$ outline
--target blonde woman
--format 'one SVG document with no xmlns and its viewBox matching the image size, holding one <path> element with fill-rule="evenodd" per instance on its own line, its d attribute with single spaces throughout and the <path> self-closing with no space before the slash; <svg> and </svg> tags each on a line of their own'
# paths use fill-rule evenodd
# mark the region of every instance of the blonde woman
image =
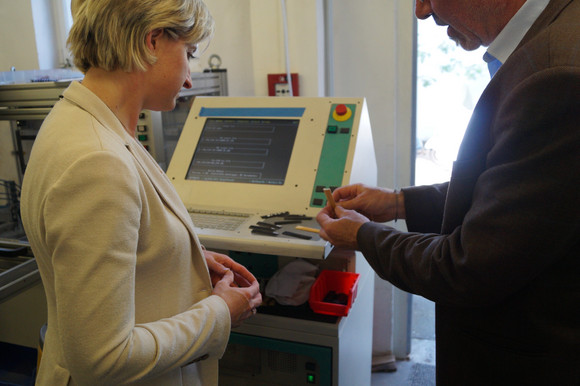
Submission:
<svg viewBox="0 0 580 386">
<path fill-rule="evenodd" d="M 195 54 L 198 44 L 208 40 L 213 32 L 213 20 L 201 0 L 73 0 L 72 8 L 74 21 L 68 41 L 77 67 L 85 73 L 84 80 L 70 85 L 45 121 L 35 142 L 23 183 L 22 214 L 26 232 L 40 269 L 48 304 L 48 325 L 37 382 L 41 385 L 117 385 L 129 383 L 143 385 L 217 385 L 218 361 L 226 347 L 231 328 L 253 314 L 261 301 L 258 282 L 249 271 L 226 256 L 204 250 L 194 232 L 190 217 L 170 182 L 154 160 L 134 137 L 140 110 L 172 110 L 181 87 L 191 87 L 188 59 Z"/>
</svg>

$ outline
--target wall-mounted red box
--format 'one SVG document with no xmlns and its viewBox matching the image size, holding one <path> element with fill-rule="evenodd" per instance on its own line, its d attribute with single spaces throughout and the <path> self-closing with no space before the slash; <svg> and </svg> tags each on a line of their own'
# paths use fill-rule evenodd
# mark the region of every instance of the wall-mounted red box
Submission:
<svg viewBox="0 0 580 386">
<path fill-rule="evenodd" d="M 277 74 L 267 74 L 268 86 L 268 96 L 290 96 L 285 93 L 288 88 L 288 78 L 286 73 L 281 73 Z M 299 78 L 298 73 L 290 73 L 293 94 L 292 96 L 299 96 Z"/>
</svg>

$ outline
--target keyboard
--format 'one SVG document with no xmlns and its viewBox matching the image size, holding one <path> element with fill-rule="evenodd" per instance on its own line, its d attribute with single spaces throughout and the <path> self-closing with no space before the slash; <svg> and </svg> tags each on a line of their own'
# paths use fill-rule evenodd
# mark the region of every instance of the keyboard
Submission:
<svg viewBox="0 0 580 386">
<path fill-rule="evenodd" d="M 188 211 L 193 221 L 195 227 L 206 229 L 211 229 L 231 231 L 236 231 L 250 216 L 249 214 L 241 213 L 214 211 L 198 210 L 189 208 Z"/>
</svg>

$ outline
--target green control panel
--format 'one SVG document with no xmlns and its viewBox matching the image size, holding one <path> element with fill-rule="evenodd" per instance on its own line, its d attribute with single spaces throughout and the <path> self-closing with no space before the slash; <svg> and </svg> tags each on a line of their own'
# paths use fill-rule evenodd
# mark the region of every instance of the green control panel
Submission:
<svg viewBox="0 0 580 386">
<path fill-rule="evenodd" d="M 326 198 L 323 189 L 327 187 L 333 190 L 337 187 L 341 186 L 345 171 L 345 167 L 352 134 L 356 104 L 333 104 L 331 107 L 326 131 L 311 198 L 310 203 L 310 207 L 324 207 L 326 204 Z"/>
</svg>

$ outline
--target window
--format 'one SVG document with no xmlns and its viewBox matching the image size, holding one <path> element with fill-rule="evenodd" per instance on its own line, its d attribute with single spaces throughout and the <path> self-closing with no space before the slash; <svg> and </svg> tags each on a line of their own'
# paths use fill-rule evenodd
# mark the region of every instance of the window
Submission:
<svg viewBox="0 0 580 386">
<path fill-rule="evenodd" d="M 59 59 L 61 66 L 68 67 L 72 67 L 72 58 L 66 46 L 66 42 L 72 23 L 72 17 L 70 9 L 71 5 L 71 0 L 52 0 L 53 17 L 55 22 L 56 47 L 59 53 Z"/>
<path fill-rule="evenodd" d="M 418 22 L 417 49 L 417 81 L 416 132 L 417 144 L 415 164 L 415 185 L 422 185 L 448 181 L 451 174 L 451 169 L 473 109 L 490 78 L 486 65 L 482 58 L 485 48 L 470 52 L 465 51 L 448 38 L 445 27 L 437 26 L 431 19 Z"/>
</svg>

